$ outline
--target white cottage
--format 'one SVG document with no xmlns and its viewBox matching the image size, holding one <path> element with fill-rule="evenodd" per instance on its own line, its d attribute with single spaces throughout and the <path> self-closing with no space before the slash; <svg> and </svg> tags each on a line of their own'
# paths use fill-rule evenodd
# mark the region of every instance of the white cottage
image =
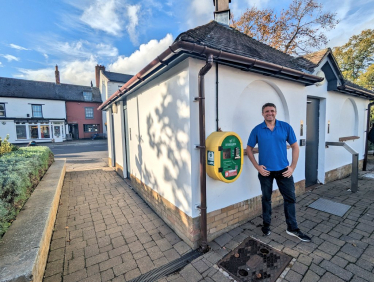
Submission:
<svg viewBox="0 0 374 282">
<path fill-rule="evenodd" d="M 215 21 L 180 34 L 172 45 L 125 84 L 102 104 L 99 109 L 107 111 L 113 118 L 107 120 L 115 130 L 107 138 L 113 148 L 109 152 L 109 159 L 120 175 L 131 180 L 134 188 L 172 229 L 191 246 L 197 247 L 200 240 L 203 247 L 212 239 L 261 213 L 261 190 L 256 171 L 246 156 L 241 175 L 234 183 L 225 183 L 205 176 L 205 138 L 215 131 L 233 131 L 241 137 L 244 149 L 252 128 L 263 121 L 260 107 L 267 102 L 276 103 L 278 111 L 277 118 L 291 124 L 300 143 L 300 158 L 294 174 L 297 194 L 302 194 L 307 186 L 323 183 L 347 176 L 351 170 L 352 156 L 341 147 L 325 147 L 326 141 L 343 141 L 358 152 L 361 166 L 364 158 L 368 100 L 374 98 L 374 93 L 344 81 L 337 65 L 329 49 L 304 57 L 294 58 L 257 41 L 233 29 L 228 26 L 228 0 L 224 0 L 216 10 L 216 18 L 223 19 L 226 25 Z M 279 204 L 283 201 L 278 191 L 273 192 L 273 205 Z M 291 150 L 287 158 L 291 159 Z"/>
<path fill-rule="evenodd" d="M 20 143 L 27 143 L 33 140 L 39 142 L 63 142 L 66 138 L 66 117 L 65 96 L 60 93 L 56 92 L 56 84 L 52 83 L 0 77 L 0 137 L 4 138 L 9 134 L 9 142 L 17 144 Z"/>
</svg>

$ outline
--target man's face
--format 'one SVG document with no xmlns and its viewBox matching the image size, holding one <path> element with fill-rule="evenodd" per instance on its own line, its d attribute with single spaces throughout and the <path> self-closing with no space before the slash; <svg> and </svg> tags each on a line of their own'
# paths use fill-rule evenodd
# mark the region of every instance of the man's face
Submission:
<svg viewBox="0 0 374 282">
<path fill-rule="evenodd" d="M 270 122 L 274 121 L 277 113 L 275 108 L 271 106 L 269 106 L 264 108 L 262 114 L 265 120 L 266 121 Z"/>
</svg>

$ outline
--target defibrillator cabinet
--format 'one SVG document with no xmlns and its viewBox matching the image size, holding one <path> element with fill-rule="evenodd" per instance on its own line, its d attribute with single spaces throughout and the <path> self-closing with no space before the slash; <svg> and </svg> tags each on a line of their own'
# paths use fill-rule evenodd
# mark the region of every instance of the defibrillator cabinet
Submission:
<svg viewBox="0 0 374 282">
<path fill-rule="evenodd" d="M 233 132 L 214 132 L 206 139 L 207 157 L 206 170 L 208 175 L 212 178 L 218 180 L 228 183 L 234 182 L 240 176 L 243 164 L 243 155 L 242 142 L 240 136 Z"/>
</svg>

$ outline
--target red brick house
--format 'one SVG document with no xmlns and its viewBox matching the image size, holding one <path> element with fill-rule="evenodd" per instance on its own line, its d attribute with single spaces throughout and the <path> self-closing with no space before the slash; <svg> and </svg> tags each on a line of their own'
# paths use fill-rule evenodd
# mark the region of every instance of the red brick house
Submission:
<svg viewBox="0 0 374 282">
<path fill-rule="evenodd" d="M 103 130 L 102 119 L 102 115 L 101 111 L 97 111 L 98 106 L 100 106 L 101 102 L 101 98 L 100 93 L 98 88 L 94 87 L 76 86 L 72 85 L 72 95 L 67 97 L 66 102 L 66 115 L 68 127 L 68 131 L 71 135 L 73 139 L 78 139 L 91 138 L 93 134 L 98 133 L 102 134 Z"/>
</svg>

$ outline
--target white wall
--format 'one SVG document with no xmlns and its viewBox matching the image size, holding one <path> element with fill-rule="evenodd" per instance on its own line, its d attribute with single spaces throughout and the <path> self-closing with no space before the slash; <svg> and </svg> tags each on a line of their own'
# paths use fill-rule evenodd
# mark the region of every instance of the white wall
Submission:
<svg viewBox="0 0 374 282">
<path fill-rule="evenodd" d="M 124 129 L 123 106 L 123 102 L 121 101 L 116 103 L 117 105 L 117 113 L 113 113 L 114 123 L 114 133 L 115 139 L 114 137 L 115 145 L 115 162 L 121 166 L 123 167 L 124 174 L 125 172 L 127 168 L 126 169 L 126 164 L 124 161 L 124 151 L 125 149 L 123 145 L 124 144 L 123 139 L 124 141 Z"/>
<path fill-rule="evenodd" d="M 195 105 L 190 96 L 189 85 L 188 60 L 186 60 L 144 86 L 133 94 L 127 100 L 128 122 L 129 135 L 130 165 L 131 173 L 147 185 L 151 187 L 157 192 L 188 215 L 192 216 L 191 200 L 192 196 L 191 183 L 191 144 L 189 140 L 190 122 L 190 107 Z"/>
<path fill-rule="evenodd" d="M 40 99 L 11 98 L 4 97 L 0 97 L 0 102 L 5 103 L 6 113 L 6 118 L 27 118 L 27 114 L 29 114 L 29 117 L 32 117 L 32 113 L 31 104 L 37 104 L 42 105 L 43 118 L 48 119 L 66 119 L 65 101 L 46 100 Z"/>
<path fill-rule="evenodd" d="M 318 174 L 318 180 L 323 184 L 325 180 L 325 173 L 348 164 L 352 164 L 352 156 L 347 150 L 342 147 L 335 147 L 331 146 L 325 149 L 325 141 L 338 142 L 340 137 L 357 136 L 361 139 L 346 141 L 346 143 L 359 153 L 359 160 L 364 159 L 366 120 L 366 111 L 369 100 L 341 93 L 333 91 L 327 91 L 327 83 L 326 79 L 320 86 L 311 86 L 307 87 L 307 96 L 320 99 L 320 134 L 319 151 Z M 330 129 L 328 133 L 328 123 L 330 123 Z"/>
<path fill-rule="evenodd" d="M 305 120 L 306 112 L 306 88 L 300 84 L 234 69 L 230 67 L 219 65 L 219 127 L 224 131 L 235 131 L 241 138 L 245 149 L 251 129 L 264 120 L 261 114 L 261 106 L 267 102 L 273 102 L 277 107 L 277 118 L 290 123 L 294 129 L 297 139 L 300 140 L 300 121 Z M 227 184 L 207 177 L 207 202 L 208 212 L 213 211 L 262 194 L 256 170 L 250 162 L 246 155 L 244 161 L 241 175 L 237 181 Z M 216 130 L 216 73 L 215 64 L 205 77 L 206 111 L 206 137 Z M 192 156 L 193 176 L 192 180 L 193 194 L 193 205 L 198 204 L 200 200 L 199 169 L 199 152 L 195 149 Z M 205 63 L 191 58 L 190 71 L 190 89 L 191 96 L 197 96 L 197 86 L 198 72 Z M 191 106 L 191 129 L 191 144 L 199 144 L 198 121 L 198 103 Z M 295 183 L 305 178 L 305 168 L 304 163 L 305 147 L 301 147 L 298 165 L 294 173 Z M 291 150 L 288 150 L 288 158 L 291 163 Z M 199 215 L 198 211 L 194 209 L 194 217 Z M 274 189 L 278 189 L 275 182 Z"/>
<path fill-rule="evenodd" d="M 13 120 L 2 120 L 0 117 L 0 137 L 1 137 L 3 141 L 5 137 L 9 134 L 9 142 L 11 142 L 13 143 L 16 138 L 16 129 L 15 124 Z"/>
<path fill-rule="evenodd" d="M 198 73 L 205 63 L 195 59 L 189 58 L 139 89 L 127 98 L 130 172 L 188 215 L 196 218 L 200 212 L 194 207 L 200 204 L 199 162 L 199 150 L 195 148 L 199 143 L 199 104 L 193 100 L 198 94 Z M 319 179 L 323 183 L 325 172 L 350 163 L 352 157 L 342 148 L 329 148 L 325 150 L 325 141 L 337 141 L 340 134 L 347 134 L 344 130 L 355 131 L 361 139 L 347 142 L 362 155 L 364 148 L 365 112 L 366 100 L 334 92 L 327 92 L 327 85 L 306 87 L 301 84 L 253 73 L 240 71 L 220 64 L 219 69 L 219 127 L 224 131 L 234 131 L 240 135 L 245 149 L 249 134 L 253 127 L 262 122 L 261 107 L 267 102 L 276 103 L 278 112 L 277 119 L 287 121 L 294 129 L 298 141 L 306 138 L 306 114 L 307 96 L 321 98 L 320 116 Z M 207 204 L 209 212 L 261 195 L 261 191 L 256 170 L 245 155 L 242 174 L 237 181 L 227 184 L 207 177 Z M 216 130 L 216 73 L 215 64 L 205 77 L 206 129 L 206 137 Z M 305 180 L 305 147 L 300 147 L 300 157 L 294 175 L 295 182 Z M 123 151 L 119 152 L 117 148 L 123 147 L 116 138 L 116 154 L 122 157 L 120 165 L 123 165 Z M 123 125 L 123 119 L 116 122 L 116 133 Z M 304 124 L 304 134 L 300 137 L 300 124 L 302 120 Z M 355 111 L 357 121 L 352 123 L 350 116 Z M 330 133 L 327 134 L 327 120 L 331 120 Z M 291 150 L 288 150 L 288 160 L 292 159 Z M 347 124 L 347 128 L 341 126 L 341 120 Z M 349 117 L 343 115 L 350 112 Z M 273 189 L 277 189 L 275 182 Z"/>
</svg>

